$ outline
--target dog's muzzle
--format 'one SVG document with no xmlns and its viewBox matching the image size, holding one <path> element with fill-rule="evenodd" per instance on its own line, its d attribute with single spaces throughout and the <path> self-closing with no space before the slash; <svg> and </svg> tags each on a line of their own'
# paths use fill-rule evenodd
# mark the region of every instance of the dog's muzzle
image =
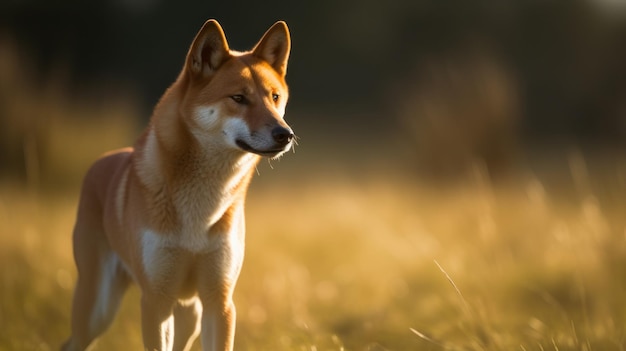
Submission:
<svg viewBox="0 0 626 351">
<path fill-rule="evenodd" d="M 293 132 L 290 128 L 283 127 L 281 126 L 277 126 L 271 130 L 271 136 L 274 143 L 271 148 L 265 149 L 259 149 L 253 147 L 245 141 L 241 139 L 234 140 L 238 147 L 245 151 L 268 157 L 275 157 L 284 152 L 288 150 L 292 141 L 294 140 L 295 136 Z"/>
</svg>

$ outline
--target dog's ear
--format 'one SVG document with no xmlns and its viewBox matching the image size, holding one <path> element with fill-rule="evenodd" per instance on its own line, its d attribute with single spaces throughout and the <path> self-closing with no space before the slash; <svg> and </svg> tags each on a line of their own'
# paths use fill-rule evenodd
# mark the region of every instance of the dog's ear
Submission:
<svg viewBox="0 0 626 351">
<path fill-rule="evenodd" d="M 214 74 L 224 61 L 229 58 L 229 47 L 223 31 L 218 22 L 214 20 L 208 20 L 199 31 L 194 40 L 188 52 L 186 64 L 188 69 L 193 76 L 198 76 L 206 78 Z"/>
<path fill-rule="evenodd" d="M 268 30 L 257 44 L 252 51 L 253 55 L 268 62 L 279 74 L 283 76 L 286 74 L 287 62 L 289 57 L 291 44 L 289 31 L 286 23 L 282 21 L 278 21 Z"/>
</svg>

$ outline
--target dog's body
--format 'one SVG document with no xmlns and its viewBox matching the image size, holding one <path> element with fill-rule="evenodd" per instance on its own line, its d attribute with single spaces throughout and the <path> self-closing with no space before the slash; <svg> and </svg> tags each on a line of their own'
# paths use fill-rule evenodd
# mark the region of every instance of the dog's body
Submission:
<svg viewBox="0 0 626 351">
<path fill-rule="evenodd" d="M 73 302 L 72 335 L 62 349 L 67 351 L 84 350 L 111 322 L 126 288 L 133 280 L 141 288 L 142 329 L 145 350 L 188 350 L 200 332 L 203 350 L 232 350 L 235 322 L 232 294 L 242 264 L 244 247 L 244 202 L 248 185 L 260 156 L 277 157 L 292 147 L 294 135 L 283 119 L 288 93 L 284 78 L 290 49 L 290 38 L 286 24 L 279 22 L 269 29 L 252 51 L 244 53 L 230 51 L 222 30 L 216 20 L 206 22 L 192 43 L 182 73 L 157 104 L 148 127 L 133 147 L 106 154 L 92 166 L 85 177 L 74 232 L 74 253 L 78 271 L 78 279 Z"/>
</svg>

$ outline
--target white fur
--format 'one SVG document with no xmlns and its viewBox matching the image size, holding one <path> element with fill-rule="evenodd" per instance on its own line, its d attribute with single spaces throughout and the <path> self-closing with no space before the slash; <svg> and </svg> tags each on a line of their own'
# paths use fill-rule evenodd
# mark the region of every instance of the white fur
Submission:
<svg viewBox="0 0 626 351">
<path fill-rule="evenodd" d="M 229 118 L 224 122 L 223 131 L 227 143 L 231 146 L 235 148 L 239 148 L 236 143 L 236 140 L 240 139 L 246 142 L 250 141 L 250 130 L 247 124 L 243 118 L 239 117 L 233 117 Z"/>
<path fill-rule="evenodd" d="M 195 109 L 195 114 L 194 116 L 200 127 L 205 130 L 210 130 L 217 126 L 219 121 L 220 111 L 218 107 L 212 106 L 203 106 Z"/>
<path fill-rule="evenodd" d="M 102 264 L 100 284 L 98 288 L 96 303 L 94 308 L 94 312 L 91 317 L 90 324 L 90 329 L 96 330 L 101 323 L 101 319 L 108 314 L 112 306 L 110 306 L 110 298 L 114 293 L 114 280 L 118 272 L 117 272 L 120 262 L 118 256 L 113 253 L 108 254 Z"/>
<path fill-rule="evenodd" d="M 161 332 L 160 334 L 162 338 L 161 344 L 165 346 L 165 350 L 172 350 L 174 342 L 174 316 L 170 315 L 167 319 L 162 322 L 160 326 Z"/>
<path fill-rule="evenodd" d="M 185 231 L 175 234 L 161 234 L 157 233 L 147 229 L 142 231 L 141 237 L 142 245 L 142 262 L 145 273 L 150 281 L 159 281 L 162 275 L 168 273 L 167 265 L 171 264 L 172 254 L 168 249 L 182 249 L 194 253 L 205 253 L 214 251 L 222 246 L 224 239 L 222 235 L 209 235 L 206 230 L 201 233 L 192 233 Z"/>
<path fill-rule="evenodd" d="M 279 105 L 277 109 L 276 109 L 279 114 L 281 118 L 284 118 L 285 113 L 286 109 L 286 103 L 283 103 Z"/>
<path fill-rule="evenodd" d="M 162 272 L 163 257 L 159 252 L 164 246 L 162 242 L 164 238 L 148 230 L 147 230 L 142 233 L 142 261 L 144 270 L 146 275 L 150 281 L 155 281 L 163 271 Z"/>
<path fill-rule="evenodd" d="M 224 194 L 228 194 L 241 182 L 243 177 L 246 176 L 250 168 L 255 162 L 257 156 L 251 153 L 245 153 L 237 162 L 234 168 L 240 170 L 231 176 L 226 182 L 224 189 Z"/>
</svg>

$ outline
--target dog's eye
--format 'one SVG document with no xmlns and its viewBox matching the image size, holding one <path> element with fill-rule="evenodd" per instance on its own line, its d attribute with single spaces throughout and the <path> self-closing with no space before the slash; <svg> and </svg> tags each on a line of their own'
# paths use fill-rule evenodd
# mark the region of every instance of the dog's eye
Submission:
<svg viewBox="0 0 626 351">
<path fill-rule="evenodd" d="M 280 95 L 275 93 L 273 95 L 272 93 L 272 98 L 274 102 L 277 102 L 279 99 Z"/>
<path fill-rule="evenodd" d="M 245 104 L 247 101 L 244 95 L 238 94 L 234 95 L 232 95 L 231 98 L 234 101 L 240 104 Z"/>
</svg>

